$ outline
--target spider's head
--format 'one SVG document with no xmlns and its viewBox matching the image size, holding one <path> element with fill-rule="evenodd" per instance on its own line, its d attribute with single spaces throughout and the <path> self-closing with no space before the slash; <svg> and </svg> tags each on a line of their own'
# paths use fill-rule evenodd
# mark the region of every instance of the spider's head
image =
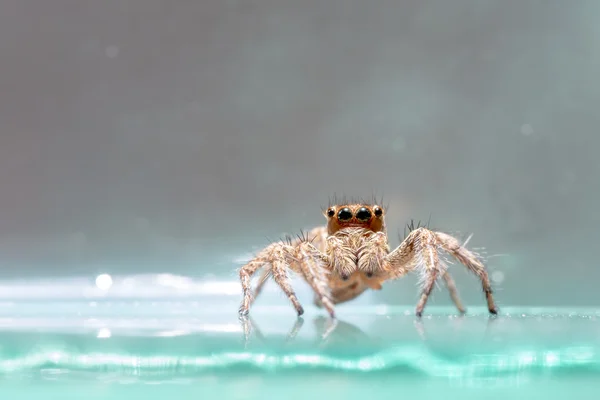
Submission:
<svg viewBox="0 0 600 400">
<path fill-rule="evenodd" d="M 328 221 L 327 227 L 329 235 L 334 234 L 340 230 L 345 228 L 352 227 L 364 228 L 376 232 L 385 231 L 384 211 L 383 207 L 377 205 L 365 204 L 340 204 L 328 207 L 325 211 L 324 214 Z"/>
</svg>

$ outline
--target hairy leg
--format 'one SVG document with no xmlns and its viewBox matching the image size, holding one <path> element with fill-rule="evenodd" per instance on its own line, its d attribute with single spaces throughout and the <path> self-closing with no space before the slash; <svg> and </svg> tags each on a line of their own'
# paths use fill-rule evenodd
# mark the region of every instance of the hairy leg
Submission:
<svg viewBox="0 0 600 400">
<path fill-rule="evenodd" d="M 466 310 L 460 299 L 456 285 L 453 279 L 447 270 L 443 275 L 444 280 L 447 288 L 450 294 L 450 296 L 456 307 L 462 315 L 467 311 Z"/>
<path fill-rule="evenodd" d="M 434 232 L 424 228 L 417 228 L 411 232 L 401 244 L 386 257 L 387 279 L 396 279 L 414 270 L 420 271 L 421 296 L 416 308 L 416 315 L 421 316 L 437 279 L 442 276 L 458 309 L 462 312 L 464 308 L 458 298 L 458 294 L 454 282 L 447 272 L 444 264 L 439 261 L 438 248 L 446 251 L 473 272 L 481 279 L 488 305 L 488 309 L 491 314 L 496 314 L 497 310 L 493 301 L 488 275 L 483 265 L 474 254 L 461 245 L 458 240 L 449 235 L 438 232 Z"/>
<path fill-rule="evenodd" d="M 300 237 L 294 241 L 273 243 L 259 253 L 256 257 L 241 268 L 239 273 L 243 291 L 243 298 L 239 312 L 241 316 L 246 316 L 255 296 L 259 294 L 269 275 L 277 283 L 291 301 L 299 316 L 303 314 L 304 310 L 299 301 L 290 283 L 288 273 L 289 269 L 301 274 L 305 280 L 311 287 L 320 301 L 332 317 L 334 317 L 334 305 L 332 301 L 328 281 L 327 257 L 312 245 L 310 236 Z M 251 292 L 250 283 L 251 277 L 261 266 L 268 266 L 262 273 L 253 297 Z"/>
<path fill-rule="evenodd" d="M 246 264 L 240 269 L 239 273 L 243 294 L 243 299 L 238 313 L 242 316 L 248 315 L 250 306 L 252 302 L 251 283 L 251 277 L 259 268 L 267 264 L 270 264 L 270 273 L 276 282 L 288 297 L 297 311 L 298 315 L 302 315 L 303 309 L 299 302 L 293 289 L 290 284 L 287 271 L 290 266 L 290 263 L 294 261 L 294 247 L 281 242 L 277 242 L 272 244 L 259 253 L 255 258 Z"/>
<path fill-rule="evenodd" d="M 323 226 L 312 228 L 307 234 L 302 234 L 295 238 L 288 237 L 287 244 L 293 247 L 297 247 L 304 242 L 310 242 L 315 248 L 321 252 L 325 251 L 327 232 L 327 228 Z M 250 306 L 260 294 L 265 284 L 271 276 L 270 266 L 262 270 L 253 294 L 250 304 Z"/>
<path fill-rule="evenodd" d="M 264 286 L 271 274 L 270 266 L 268 266 L 268 267 L 262 270 L 257 284 L 254 290 L 253 296 L 251 297 L 250 306 L 251 306 L 256 299 L 260 294 L 261 293 Z"/>
<path fill-rule="evenodd" d="M 446 272 L 441 270 L 441 266 L 435 244 L 428 236 L 424 234 L 420 237 L 418 250 L 416 250 L 416 256 L 421 259 L 420 261 L 424 272 L 421 276 L 422 293 L 416 308 L 416 315 L 420 317 L 435 285 L 435 283 L 440 274 Z"/>
<path fill-rule="evenodd" d="M 325 267 L 327 264 L 327 258 L 316 248 L 308 241 L 303 241 L 297 245 L 297 263 L 299 268 L 302 273 L 305 280 L 312 288 L 319 302 L 328 312 L 332 318 L 335 318 L 334 305 L 330 288 L 328 284 L 329 270 Z"/>
<path fill-rule="evenodd" d="M 257 258 L 244 265 L 239 272 L 240 280 L 242 288 L 243 295 L 242 304 L 240 305 L 239 312 L 240 316 L 247 316 L 249 312 L 249 308 L 252 302 L 253 297 L 251 291 L 251 277 L 260 267 L 268 262 L 268 260 L 263 258 Z"/>
<path fill-rule="evenodd" d="M 437 239 L 441 247 L 458 261 L 464 265 L 480 279 L 484 293 L 485 292 L 488 309 L 491 314 L 497 314 L 497 309 L 493 297 L 493 292 L 488 274 L 482 262 L 474 253 L 470 251 L 455 238 L 450 235 L 440 232 L 435 232 Z"/>
<path fill-rule="evenodd" d="M 304 310 L 297 297 L 291 285 L 291 282 L 288 273 L 289 264 L 282 258 L 278 258 L 272 261 L 272 276 L 275 281 L 280 287 L 289 299 L 293 305 L 297 312 L 298 316 L 303 316 Z"/>
</svg>

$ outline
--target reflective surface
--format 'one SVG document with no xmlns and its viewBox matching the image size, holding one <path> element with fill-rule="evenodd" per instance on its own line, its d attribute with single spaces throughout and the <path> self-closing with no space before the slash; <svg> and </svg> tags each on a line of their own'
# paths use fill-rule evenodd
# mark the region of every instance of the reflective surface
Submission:
<svg viewBox="0 0 600 400">
<path fill-rule="evenodd" d="M 467 316 L 458 316 L 452 308 L 430 306 L 421 321 L 413 316 L 413 306 L 361 305 L 349 304 L 338 308 L 339 321 L 328 320 L 322 311 L 307 304 L 304 318 L 298 319 L 285 299 L 275 302 L 257 302 L 249 320 L 239 321 L 237 317 L 238 294 L 233 282 L 198 283 L 179 277 L 162 275 L 130 278 L 129 296 L 118 290 L 123 280 L 101 277 L 86 287 L 76 280 L 54 292 L 43 283 L 23 285 L 17 292 L 4 291 L 0 302 L 0 395 L 4 398 L 47 398 L 52 395 L 68 398 L 117 398 L 135 396 L 163 398 L 172 392 L 183 398 L 218 394 L 220 398 L 275 398 L 284 394 L 288 398 L 305 398 L 317 393 L 333 398 L 355 398 L 377 394 L 429 395 L 498 398 L 530 390 L 533 397 L 561 398 L 561 391 L 576 387 L 585 394 L 599 388 L 594 379 L 600 372 L 600 310 L 582 309 L 503 308 L 498 318 L 490 318 L 483 307 L 471 307 Z M 188 290 L 173 288 L 187 281 Z M 86 296 L 75 293 L 85 289 Z"/>
</svg>

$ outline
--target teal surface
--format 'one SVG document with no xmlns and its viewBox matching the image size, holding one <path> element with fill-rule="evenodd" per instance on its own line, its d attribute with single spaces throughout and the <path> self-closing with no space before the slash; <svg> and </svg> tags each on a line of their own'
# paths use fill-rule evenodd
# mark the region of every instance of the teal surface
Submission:
<svg viewBox="0 0 600 400">
<path fill-rule="evenodd" d="M 428 314 L 419 320 L 414 317 L 412 307 L 365 306 L 339 307 L 339 320 L 335 324 L 315 308 L 307 307 L 304 319 L 297 319 L 287 304 L 275 307 L 256 305 L 252 320 L 242 322 L 237 319 L 237 303 L 233 299 L 216 304 L 190 300 L 105 300 L 83 301 L 66 299 L 50 301 L 22 301 L 0 303 L 0 399 L 116 399 L 136 397 L 154 399 L 173 397 L 234 399 L 273 398 L 305 399 L 317 396 L 329 399 L 415 397 L 430 398 L 491 399 L 507 397 L 557 399 L 576 394 L 578 398 L 595 398 L 600 388 L 600 311 L 591 309 L 568 310 L 556 309 L 505 308 L 497 318 L 490 318 L 483 308 L 472 308 L 467 316 L 457 316 L 452 308 L 428 307 Z"/>
</svg>

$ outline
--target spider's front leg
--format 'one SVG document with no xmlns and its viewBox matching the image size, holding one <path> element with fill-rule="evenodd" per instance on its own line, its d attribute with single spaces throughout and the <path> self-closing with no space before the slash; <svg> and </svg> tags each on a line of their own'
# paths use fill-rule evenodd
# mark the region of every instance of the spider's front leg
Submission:
<svg viewBox="0 0 600 400">
<path fill-rule="evenodd" d="M 243 293 L 243 299 L 239 311 L 240 316 L 247 316 L 253 299 L 251 288 L 251 277 L 260 267 L 264 266 L 269 269 L 260 279 L 265 279 L 271 276 L 289 298 L 297 312 L 298 316 L 302 315 L 304 311 L 290 283 L 290 279 L 288 275 L 288 268 L 302 275 L 305 280 L 311 287 L 331 316 L 334 317 L 334 308 L 328 283 L 327 276 L 329 272 L 327 268 L 327 257 L 311 244 L 308 239 L 303 239 L 296 243 L 277 242 L 272 244 L 259 253 L 256 257 L 241 268 L 239 272 Z"/>
<path fill-rule="evenodd" d="M 491 314 L 497 314 L 497 309 L 494 303 L 490 281 L 485 267 L 475 254 L 464 247 L 456 238 L 441 232 L 436 232 L 423 228 L 419 228 L 412 231 L 399 246 L 386 257 L 386 266 L 388 270 L 388 279 L 398 278 L 414 270 L 421 272 L 421 283 L 422 293 L 416 308 L 416 315 L 421 316 L 436 281 L 440 276 L 444 279 L 453 299 L 459 310 L 463 309 L 459 299 L 454 282 L 446 270 L 446 266 L 439 260 L 438 249 L 444 250 L 465 266 L 481 280 L 483 290 L 486 296 L 488 309 Z"/>
</svg>

